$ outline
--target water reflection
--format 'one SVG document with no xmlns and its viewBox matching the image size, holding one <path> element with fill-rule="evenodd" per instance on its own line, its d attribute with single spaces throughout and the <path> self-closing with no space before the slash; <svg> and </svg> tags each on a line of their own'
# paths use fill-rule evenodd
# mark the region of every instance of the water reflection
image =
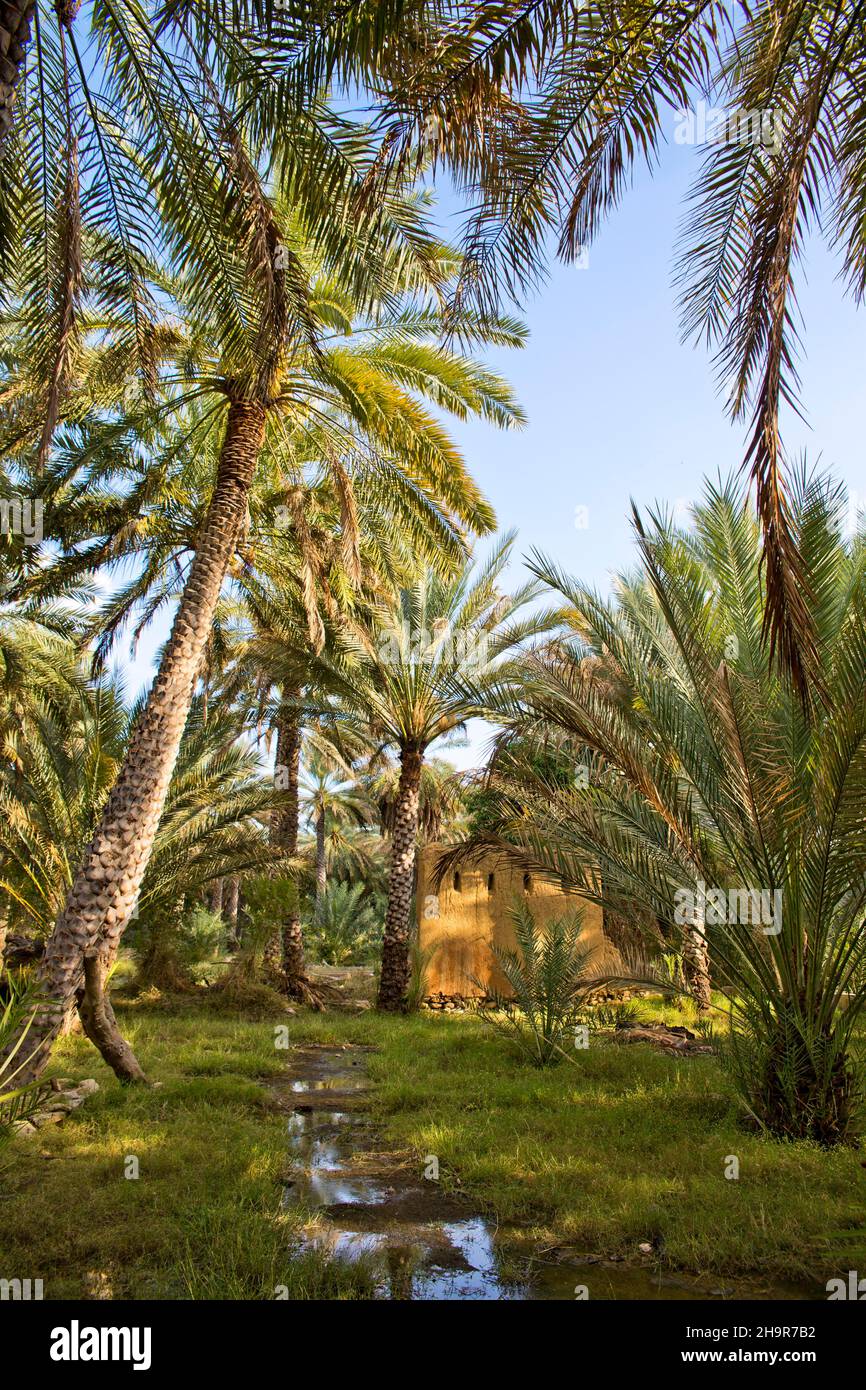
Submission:
<svg viewBox="0 0 866 1390">
<path fill-rule="evenodd" d="M 399 1300 L 575 1300 L 585 1288 L 590 1299 L 645 1300 L 690 1300 L 739 1296 L 730 1288 L 697 1286 L 695 1282 L 660 1273 L 652 1268 L 592 1260 L 564 1263 L 539 1261 L 528 1251 L 519 1230 L 498 1227 L 479 1214 L 454 1219 L 455 1202 L 443 1195 L 436 1184 L 403 1175 L 366 1153 L 365 1140 L 371 1139 L 370 1116 L 357 1110 L 331 1109 L 312 1104 L 299 1107 L 287 1120 L 287 1137 L 290 1171 L 285 1180 L 283 1205 L 302 1202 L 319 1213 L 303 1245 L 336 1260 L 364 1261 L 373 1267 L 378 1297 Z M 364 1073 L 346 1068 L 345 1053 L 318 1048 L 308 1059 L 308 1075 L 295 1077 L 290 1086 L 295 1095 L 330 1090 L 354 1094 L 366 1085 Z M 806 1298 L 808 1291 L 775 1287 L 769 1291 L 740 1293 L 739 1297 Z"/>
</svg>

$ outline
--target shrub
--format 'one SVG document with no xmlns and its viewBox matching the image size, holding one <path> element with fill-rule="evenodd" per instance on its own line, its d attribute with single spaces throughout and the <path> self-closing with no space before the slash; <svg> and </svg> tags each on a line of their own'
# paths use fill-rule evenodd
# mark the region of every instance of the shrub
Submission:
<svg viewBox="0 0 866 1390">
<path fill-rule="evenodd" d="M 381 944 L 382 934 L 381 922 L 373 906 L 364 900 L 364 886 L 333 882 L 319 899 L 313 921 L 309 928 L 308 940 L 313 953 L 318 960 L 334 966 L 365 963 L 374 957 Z"/>
<path fill-rule="evenodd" d="M 490 949 L 512 993 L 510 997 L 488 988 L 486 997 L 479 1005 L 479 1012 L 484 1021 L 516 1042 L 522 1053 L 537 1066 L 546 1067 L 571 1054 L 566 1048 L 588 995 L 598 984 L 585 973 L 593 950 L 581 946 L 582 918 L 581 913 L 558 919 L 542 930 L 538 927 L 527 904 L 517 899 L 511 913 L 515 931 L 516 949 L 507 949 L 493 943 Z M 478 980 L 472 980 L 479 989 L 485 988 Z"/>
</svg>

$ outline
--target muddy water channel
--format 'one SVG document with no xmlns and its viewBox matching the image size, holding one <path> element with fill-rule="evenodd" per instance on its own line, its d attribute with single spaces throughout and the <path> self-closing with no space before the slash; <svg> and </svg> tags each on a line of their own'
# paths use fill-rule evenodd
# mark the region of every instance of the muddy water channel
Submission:
<svg viewBox="0 0 866 1390">
<path fill-rule="evenodd" d="M 366 1048 L 310 1046 L 295 1049 L 287 1075 L 273 1083 L 272 1094 L 287 1117 L 287 1167 L 284 1178 L 283 1204 L 301 1203 L 313 1213 L 305 1248 L 316 1248 L 334 1260 L 363 1261 L 372 1271 L 378 1296 L 387 1299 L 448 1300 L 574 1300 L 584 1285 L 590 1299 L 667 1299 L 807 1298 L 815 1294 L 801 1289 L 736 1287 L 662 1275 L 652 1265 L 636 1266 L 563 1251 L 539 1256 L 518 1228 L 498 1227 L 460 1199 L 447 1196 L 436 1182 L 424 1180 L 422 1164 L 386 1149 L 369 1115 Z"/>
</svg>

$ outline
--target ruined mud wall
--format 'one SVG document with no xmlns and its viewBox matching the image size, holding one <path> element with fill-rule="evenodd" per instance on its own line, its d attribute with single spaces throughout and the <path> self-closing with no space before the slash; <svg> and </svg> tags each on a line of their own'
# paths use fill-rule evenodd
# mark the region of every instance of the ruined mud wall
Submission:
<svg viewBox="0 0 866 1390">
<path fill-rule="evenodd" d="M 557 918 L 583 909 L 584 942 L 596 948 L 589 969 L 602 969 L 610 955 L 603 929 L 602 909 L 576 892 L 565 892 L 561 887 L 515 869 L 500 859 L 490 859 L 447 875 L 437 889 L 434 879 L 435 866 L 444 846 L 428 845 L 418 853 L 417 899 L 419 939 L 422 950 L 433 950 L 427 973 L 427 993 L 449 996 L 474 996 L 485 991 L 472 983 L 473 976 L 482 986 L 504 991 L 505 983 L 488 947 L 492 941 L 506 948 L 515 945 L 510 910 L 515 899 L 528 901 L 537 923 L 542 926 Z"/>
</svg>

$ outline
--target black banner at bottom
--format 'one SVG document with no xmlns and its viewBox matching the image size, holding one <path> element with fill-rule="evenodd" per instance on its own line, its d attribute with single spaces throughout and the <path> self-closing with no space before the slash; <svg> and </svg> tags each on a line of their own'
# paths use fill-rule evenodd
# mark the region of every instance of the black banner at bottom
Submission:
<svg viewBox="0 0 866 1390">
<path fill-rule="evenodd" d="M 574 1357 L 569 1375 L 579 1373 L 581 1356 L 600 1357 L 611 1372 L 668 1373 L 676 1366 L 700 1374 L 707 1368 L 759 1367 L 771 1373 L 804 1366 L 826 1377 L 857 1359 L 866 1321 L 866 1297 L 816 1302 L 603 1301 L 488 1303 L 474 1311 L 461 1302 L 169 1302 L 0 1302 L 0 1361 L 7 1386 L 17 1371 L 49 1384 L 102 1379 L 102 1374 L 144 1376 L 187 1373 L 228 1375 L 294 1373 L 317 1366 L 327 1377 L 377 1366 L 380 1374 L 412 1380 L 469 1378 L 476 1353 L 477 1369 L 518 1371 L 520 1361 L 541 1370 L 551 1355 Z M 443 1338 L 460 1337 L 453 1349 Z M 425 1339 L 406 1345 L 406 1335 Z"/>
</svg>

